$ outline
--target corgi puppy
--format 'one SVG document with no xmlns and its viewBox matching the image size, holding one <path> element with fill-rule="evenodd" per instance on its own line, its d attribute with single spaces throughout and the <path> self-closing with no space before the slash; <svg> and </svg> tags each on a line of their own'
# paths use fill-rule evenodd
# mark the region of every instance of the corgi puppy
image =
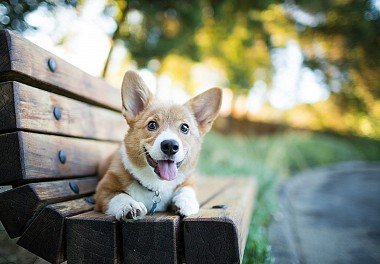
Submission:
<svg viewBox="0 0 380 264">
<path fill-rule="evenodd" d="M 167 210 L 170 205 L 181 215 L 186 216 L 198 213 L 199 207 L 194 188 L 194 171 L 200 151 L 203 136 L 211 129 L 212 124 L 218 113 L 221 105 L 222 93 L 221 88 L 213 88 L 193 98 L 183 105 L 174 104 L 160 101 L 153 96 L 140 76 L 132 71 L 127 71 L 124 76 L 121 93 L 122 99 L 122 113 L 125 118 L 129 128 L 119 149 L 110 159 L 108 169 L 98 185 L 95 196 L 96 202 L 95 210 L 114 216 L 119 220 L 132 219 L 141 219 L 148 213 Z"/>
</svg>

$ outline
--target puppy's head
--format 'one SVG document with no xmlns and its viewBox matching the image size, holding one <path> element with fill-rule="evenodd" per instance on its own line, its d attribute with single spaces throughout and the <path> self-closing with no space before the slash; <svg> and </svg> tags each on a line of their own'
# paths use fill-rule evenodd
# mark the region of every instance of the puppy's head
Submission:
<svg viewBox="0 0 380 264">
<path fill-rule="evenodd" d="M 145 174 L 143 175 L 133 175 L 136 177 L 150 177 L 150 180 L 162 180 L 171 181 L 175 179 L 179 176 L 184 177 L 195 167 L 200 150 L 203 135 L 211 129 L 212 124 L 218 113 L 220 108 L 222 95 L 221 89 L 215 88 L 209 90 L 193 98 L 183 105 L 162 102 L 155 99 L 139 75 L 133 71 L 129 71 L 125 74 L 122 86 L 122 96 L 123 108 L 122 112 L 129 126 L 128 132 L 125 138 L 125 145 L 128 158 L 134 169 L 134 174 Z"/>
</svg>

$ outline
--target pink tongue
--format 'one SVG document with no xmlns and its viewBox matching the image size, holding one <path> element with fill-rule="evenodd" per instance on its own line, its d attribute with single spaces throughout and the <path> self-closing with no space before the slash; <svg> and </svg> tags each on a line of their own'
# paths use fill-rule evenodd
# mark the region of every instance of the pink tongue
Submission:
<svg viewBox="0 0 380 264">
<path fill-rule="evenodd" d="M 170 161 L 162 160 L 158 162 L 159 175 L 162 179 L 170 181 L 175 179 L 177 175 L 177 167 L 175 163 L 176 162 Z"/>
</svg>

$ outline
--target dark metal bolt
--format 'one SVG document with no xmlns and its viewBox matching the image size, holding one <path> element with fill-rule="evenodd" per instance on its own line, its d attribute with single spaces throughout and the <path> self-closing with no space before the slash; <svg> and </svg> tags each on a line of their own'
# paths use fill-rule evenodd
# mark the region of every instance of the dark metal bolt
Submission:
<svg viewBox="0 0 380 264">
<path fill-rule="evenodd" d="M 57 67 L 56 61 L 52 58 L 49 58 L 47 62 L 49 68 L 51 72 L 55 72 Z"/>
<path fill-rule="evenodd" d="M 73 182 L 69 182 L 69 185 L 72 191 L 77 194 L 79 193 L 79 185 L 78 187 L 77 183 Z"/>
<path fill-rule="evenodd" d="M 58 153 L 58 157 L 61 163 L 64 164 L 66 162 L 67 158 L 66 154 L 64 150 L 60 150 Z"/>
<path fill-rule="evenodd" d="M 61 116 L 62 116 L 62 112 L 60 107 L 54 107 L 53 112 L 54 116 L 56 120 L 60 120 Z"/>
<path fill-rule="evenodd" d="M 89 204 L 95 204 L 95 199 L 92 197 L 86 197 L 84 198 L 85 202 L 87 202 Z"/>
<path fill-rule="evenodd" d="M 212 209 L 226 209 L 227 207 L 227 205 L 216 205 L 212 206 Z"/>
</svg>

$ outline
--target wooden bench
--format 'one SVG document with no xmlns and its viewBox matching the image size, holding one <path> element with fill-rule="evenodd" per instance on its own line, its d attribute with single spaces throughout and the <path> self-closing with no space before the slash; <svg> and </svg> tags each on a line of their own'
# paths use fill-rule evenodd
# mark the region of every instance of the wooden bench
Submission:
<svg viewBox="0 0 380 264">
<path fill-rule="evenodd" d="M 96 187 L 98 164 L 118 147 L 126 128 L 125 122 L 120 113 L 120 91 L 109 85 L 103 80 L 92 77 L 57 57 L 9 31 L 4 30 L 0 32 L 0 185 L 11 185 L 13 189 L 0 193 L 0 219 L 11 239 L 19 237 L 17 244 L 52 263 L 60 263 L 66 260 L 70 263 L 241 263 L 257 185 L 253 178 L 200 178 L 198 185 L 198 196 L 201 203 L 200 214 L 184 218 L 170 213 L 158 213 L 138 221 L 118 222 L 112 217 L 93 211 L 94 203 L 93 195 Z"/>
</svg>

